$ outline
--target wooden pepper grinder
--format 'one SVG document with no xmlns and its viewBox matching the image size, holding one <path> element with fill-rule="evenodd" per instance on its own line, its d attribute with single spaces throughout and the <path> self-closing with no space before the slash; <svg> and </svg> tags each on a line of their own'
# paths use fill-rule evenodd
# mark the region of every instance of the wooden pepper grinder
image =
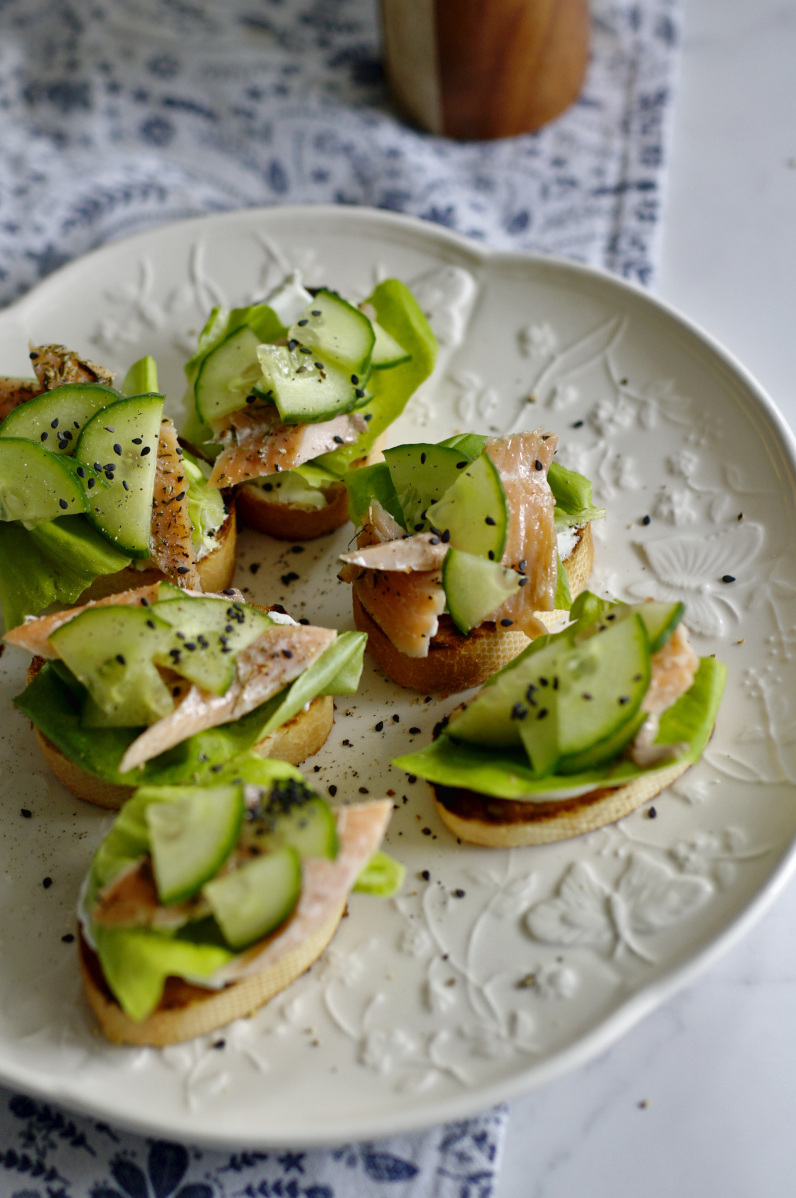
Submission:
<svg viewBox="0 0 796 1198">
<path fill-rule="evenodd" d="M 411 122 L 433 133 L 464 140 L 492 139 L 533 131 L 562 113 L 579 95 L 588 63 L 590 24 L 588 0 L 381 0 L 386 74 L 395 102 Z"/>
</svg>

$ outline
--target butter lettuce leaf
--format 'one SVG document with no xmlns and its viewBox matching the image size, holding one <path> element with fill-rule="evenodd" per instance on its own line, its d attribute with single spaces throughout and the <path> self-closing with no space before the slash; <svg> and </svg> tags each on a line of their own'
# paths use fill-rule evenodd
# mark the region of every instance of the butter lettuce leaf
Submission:
<svg viewBox="0 0 796 1198">
<path fill-rule="evenodd" d="M 7 629 L 20 624 L 26 615 L 38 615 L 52 604 L 73 604 L 97 577 L 118 572 L 130 564 L 131 558 L 118 550 L 81 516 L 67 516 L 40 524 L 28 530 L 20 522 L 0 522 L 0 604 Z"/>
</svg>

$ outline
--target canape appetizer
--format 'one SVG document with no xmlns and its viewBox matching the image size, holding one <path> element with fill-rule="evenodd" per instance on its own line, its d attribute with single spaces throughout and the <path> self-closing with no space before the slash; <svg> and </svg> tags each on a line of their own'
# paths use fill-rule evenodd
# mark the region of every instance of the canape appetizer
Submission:
<svg viewBox="0 0 796 1198">
<path fill-rule="evenodd" d="M 266 303 L 233 310 L 214 309 L 200 337 L 197 351 L 187 364 L 186 422 L 182 430 L 188 442 L 213 462 L 210 487 L 235 487 L 240 515 L 246 523 L 279 539 L 304 540 L 328 533 L 347 521 L 347 501 L 342 479 L 350 469 L 378 456 L 384 433 L 435 366 L 437 343 L 421 310 L 405 285 L 394 279 L 381 282 L 359 308 L 326 288 L 310 294 L 295 278 L 272 294 Z"/>
<path fill-rule="evenodd" d="M 342 555 L 341 580 L 352 583 L 355 624 L 368 634 L 368 649 L 386 674 L 399 684 L 425 691 L 456 691 L 481 683 L 547 628 L 542 620 L 567 609 L 588 578 L 594 558 L 590 522 L 605 512 L 593 506 L 590 482 L 552 462 L 557 440 L 553 434 L 538 431 L 493 438 L 472 434 L 456 436 L 437 444 L 404 445 L 385 451 L 385 461 L 350 474 L 346 480 L 352 518 L 358 526 L 357 548 Z"/>
<path fill-rule="evenodd" d="M 650 602 L 633 605 L 606 602 L 584 591 L 572 607 L 574 622 L 560 632 L 538 638 L 444 722 L 431 746 L 399 757 L 394 763 L 431 783 L 439 816 L 460 840 L 499 847 L 545 843 L 592 831 L 623 817 L 659 793 L 699 759 L 712 733 L 727 669 L 713 657 L 697 658 L 681 620 L 684 610 L 682 603 Z"/>
<path fill-rule="evenodd" d="M 56 775 L 77 796 L 102 806 L 119 807 L 139 784 L 193 783 L 211 776 L 213 769 L 244 750 L 256 748 L 258 752 L 297 764 L 322 746 L 333 724 L 333 695 L 353 693 L 359 682 L 365 638 L 360 634 L 298 624 L 281 612 L 264 610 L 244 603 L 238 593 L 207 595 L 184 591 L 164 581 L 51 615 L 31 618 L 6 634 L 6 641 L 34 653 L 27 688 L 14 702 L 32 721 L 41 750 Z"/>
</svg>

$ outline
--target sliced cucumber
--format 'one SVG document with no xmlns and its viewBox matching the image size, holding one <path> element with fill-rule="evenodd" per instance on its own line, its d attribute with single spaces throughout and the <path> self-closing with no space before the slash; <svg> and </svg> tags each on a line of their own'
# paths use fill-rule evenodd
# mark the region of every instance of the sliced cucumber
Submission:
<svg viewBox="0 0 796 1198">
<path fill-rule="evenodd" d="M 225 693 L 235 676 L 235 654 L 256 640 L 272 622 L 266 614 L 253 607 L 236 602 L 213 597 L 188 597 L 182 594 L 180 598 L 160 599 L 149 610 L 172 627 L 172 635 L 156 655 L 157 663 L 171 668 L 203 689 L 220 695 Z"/>
<path fill-rule="evenodd" d="M 87 511 L 88 505 L 84 483 L 72 461 L 47 449 L 36 442 L 8 437 L 0 440 L 0 519 L 7 521 L 19 520 L 31 525 L 69 514 L 79 514 Z"/>
<path fill-rule="evenodd" d="M 645 627 L 649 643 L 650 652 L 654 653 L 666 643 L 681 620 L 685 612 L 685 604 L 681 602 L 669 603 L 662 601 L 650 601 L 638 605 L 634 605 L 632 609 L 641 619 Z"/>
<path fill-rule="evenodd" d="M 88 514 L 93 524 L 120 549 L 135 557 L 148 557 L 159 433 L 163 409 L 163 397 L 159 395 L 142 395 L 119 400 L 90 419 L 81 431 L 74 458 L 85 467 L 92 465 L 103 473 L 108 485 L 103 491 L 97 488 L 92 492 Z"/>
<path fill-rule="evenodd" d="M 503 602 L 520 589 L 521 577 L 517 572 L 485 558 L 452 547 L 446 556 L 443 566 L 442 581 L 446 596 L 448 610 L 456 626 L 465 634 L 485 621 Z"/>
<path fill-rule="evenodd" d="M 502 747 L 523 745 L 538 777 L 550 772 L 575 772 L 583 761 L 608 759 L 602 753 L 614 755 L 635 733 L 637 714 L 650 682 L 650 654 L 645 628 L 637 614 L 605 626 L 588 639 L 572 641 L 566 633 L 555 636 L 535 652 L 527 654 L 499 673 L 461 713 L 454 714 L 449 725 L 450 736 L 473 743 Z"/>
<path fill-rule="evenodd" d="M 158 392 L 158 386 L 157 365 L 155 359 L 149 354 L 134 362 L 127 372 L 122 384 L 122 394 L 129 396 Z"/>
<path fill-rule="evenodd" d="M 648 601 L 638 604 L 610 603 L 600 599 L 588 592 L 582 592 L 573 605 L 572 612 L 573 618 L 587 618 L 595 622 L 583 630 L 583 635 L 590 636 L 604 624 L 623 619 L 631 615 L 639 615 L 645 627 L 651 653 L 655 652 L 665 644 L 683 617 L 685 606 L 683 602 Z"/>
<path fill-rule="evenodd" d="M 63 385 L 25 402 L 11 412 L 0 426 L 0 437 L 24 438 L 39 442 L 54 453 L 70 455 L 74 453 L 80 430 L 95 413 L 120 399 L 120 392 L 101 384 L 74 384 Z"/>
<path fill-rule="evenodd" d="M 452 716 L 448 727 L 451 737 L 473 743 L 499 747 L 518 747 L 524 742 L 520 724 L 525 722 L 530 712 L 537 712 L 550 704 L 540 701 L 540 694 L 546 698 L 554 693 L 554 681 L 561 667 L 562 660 L 572 648 L 568 639 L 555 637 L 532 654 L 524 655 L 493 677 L 465 708 Z"/>
<path fill-rule="evenodd" d="M 60 658 L 90 693 L 81 718 L 85 726 L 128 727 L 146 726 L 172 711 L 174 703 L 172 694 L 152 660 L 172 633 L 170 626 L 153 615 L 150 608 L 109 605 L 90 608 L 63 624 L 51 634 L 50 639 Z"/>
<path fill-rule="evenodd" d="M 427 510 L 441 499 L 471 463 L 471 459 L 456 448 L 444 445 L 417 443 L 394 447 L 385 451 L 384 456 L 403 515 L 405 527 L 412 533 L 428 529 Z"/>
<path fill-rule="evenodd" d="M 562 662 L 558 674 L 557 695 L 560 725 L 559 744 L 562 758 L 583 751 L 612 736 L 634 717 L 649 686 L 651 669 L 648 639 L 644 625 L 639 617 L 631 614 L 625 619 L 606 626 L 587 641 L 578 643 Z"/>
<path fill-rule="evenodd" d="M 355 385 L 369 373 L 375 341 L 373 325 L 365 314 L 333 292 L 323 289 L 317 292 L 298 321 L 290 327 L 288 334 L 289 342 L 294 341 L 311 350 L 313 357 L 327 364 L 333 364 L 340 368 Z"/>
<path fill-rule="evenodd" d="M 371 321 L 375 337 L 371 360 L 371 369 L 388 369 L 401 364 L 410 360 L 411 354 L 407 351 L 380 325 L 375 321 Z"/>
<path fill-rule="evenodd" d="M 488 455 L 484 453 L 465 468 L 439 501 L 427 510 L 427 519 L 430 525 L 449 537 L 451 545 L 497 562 L 501 560 L 507 536 L 509 515 L 507 497 L 497 469 Z"/>
<path fill-rule="evenodd" d="M 266 855 L 255 858 L 233 872 L 213 879 L 204 885 L 203 891 L 226 941 L 233 948 L 242 949 L 266 936 L 280 926 L 291 915 L 300 894 L 302 878 L 300 858 L 296 850 L 286 846 Z"/>
<path fill-rule="evenodd" d="M 202 422 L 208 424 L 246 406 L 247 397 L 261 377 L 261 370 L 257 355 L 257 349 L 260 342 L 256 332 L 244 325 L 223 339 L 202 361 L 194 385 L 197 412 Z"/>
<path fill-rule="evenodd" d="M 164 904 L 177 903 L 197 893 L 205 883 L 215 876 L 237 843 L 245 811 L 242 786 L 223 786 L 210 788 L 185 788 L 181 798 L 147 804 L 144 812 L 149 834 L 151 857 L 159 899 Z"/>
<path fill-rule="evenodd" d="M 264 344 L 257 349 L 262 378 L 260 385 L 273 399 L 284 423 L 309 423 L 329 419 L 339 412 L 348 411 L 367 402 L 370 397 L 365 387 L 356 385 L 347 371 L 331 363 L 324 363 L 304 347 L 298 346 L 289 347 Z"/>
<path fill-rule="evenodd" d="M 576 753 L 572 753 L 560 758 L 555 771 L 560 774 L 570 774 L 586 772 L 597 768 L 601 765 L 616 758 L 634 738 L 640 729 L 646 718 L 646 713 L 640 710 L 629 720 L 623 724 L 610 736 Z"/>
<path fill-rule="evenodd" d="M 339 846 L 336 817 L 330 806 L 322 798 L 290 784 L 284 788 L 275 788 L 270 800 L 261 812 L 256 811 L 245 827 L 244 843 L 258 846 L 261 851 L 269 851 L 286 846 L 295 849 L 302 861 L 309 858 L 336 858 Z"/>
</svg>

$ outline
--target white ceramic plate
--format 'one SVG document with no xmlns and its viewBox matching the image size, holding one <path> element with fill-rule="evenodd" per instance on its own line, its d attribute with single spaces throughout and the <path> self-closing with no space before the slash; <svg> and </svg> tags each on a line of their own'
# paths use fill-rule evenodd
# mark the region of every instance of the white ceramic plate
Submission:
<svg viewBox="0 0 796 1198">
<path fill-rule="evenodd" d="M 110 817 L 75 801 L 50 777 L 10 699 L 23 685 L 25 660 L 9 649 L 0 662 L 3 881 L 0 950 L 0 1081 L 139 1130 L 223 1146 L 314 1145 L 369 1138 L 465 1116 L 548 1080 L 592 1056 L 685 983 L 749 926 L 782 884 L 793 863 L 796 762 L 796 557 L 793 553 L 794 443 L 771 403 L 736 362 L 684 319 L 613 277 L 545 258 L 494 255 L 429 225 L 362 209 L 288 208 L 245 212 L 184 223 L 108 247 L 57 273 L 0 318 L 2 373 L 28 373 L 27 340 L 63 342 L 120 371 L 145 352 L 156 355 L 169 396 L 181 395 L 181 365 L 211 304 L 259 298 L 291 268 L 301 267 L 309 285 L 330 284 L 356 299 L 390 273 L 411 283 L 430 312 L 442 345 L 440 369 L 393 430 L 393 441 L 439 438 L 461 428 L 488 432 L 545 425 L 560 433 L 560 461 L 590 475 L 609 516 L 598 529 L 594 588 L 625 597 L 684 597 L 699 653 L 717 653 L 729 666 L 728 689 L 706 759 L 649 808 L 606 830 L 555 846 L 503 852 L 460 846 L 436 820 L 426 787 L 389 766 L 391 757 L 428 739 L 433 725 L 456 702 L 396 691 L 367 664 L 360 695 L 337 704 L 335 733 L 305 770 L 316 787 L 337 786 L 339 796 L 395 794 L 389 849 L 408 865 L 404 893 L 389 903 L 357 895 L 331 949 L 314 969 L 257 1016 L 205 1039 L 163 1051 L 112 1048 L 95 1033 L 82 1000 L 73 945 L 65 944 L 81 877 Z M 351 536 L 349 529 L 300 551 L 245 535 L 237 580 L 250 594 L 323 624 L 351 627 L 349 589 L 336 581 L 335 557 Z"/>
</svg>

